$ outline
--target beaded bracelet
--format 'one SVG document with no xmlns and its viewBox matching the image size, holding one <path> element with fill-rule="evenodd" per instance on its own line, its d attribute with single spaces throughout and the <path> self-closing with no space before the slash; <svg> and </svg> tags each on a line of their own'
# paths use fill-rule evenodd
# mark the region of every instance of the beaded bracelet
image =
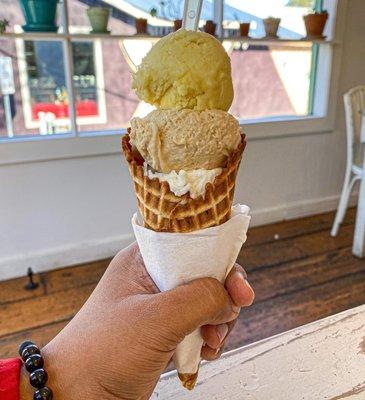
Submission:
<svg viewBox="0 0 365 400">
<path fill-rule="evenodd" d="M 25 341 L 20 345 L 19 350 L 19 354 L 24 364 L 25 368 L 30 374 L 29 379 L 30 383 L 33 387 L 37 389 L 34 394 L 33 399 L 36 400 L 50 400 L 53 398 L 53 394 L 52 390 L 45 385 L 47 381 L 48 377 L 47 372 L 43 369 L 44 361 L 40 353 L 40 349 L 31 341 Z"/>
</svg>

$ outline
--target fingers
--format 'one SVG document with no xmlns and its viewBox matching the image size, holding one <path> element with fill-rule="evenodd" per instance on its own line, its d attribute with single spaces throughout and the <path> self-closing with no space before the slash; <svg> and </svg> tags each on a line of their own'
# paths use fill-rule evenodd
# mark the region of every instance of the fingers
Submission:
<svg viewBox="0 0 365 400">
<path fill-rule="evenodd" d="M 224 349 L 224 345 L 223 343 L 221 347 L 217 349 L 213 349 L 206 345 L 203 346 L 201 352 L 201 358 L 204 360 L 208 361 L 212 361 L 218 359 L 221 355 Z"/>
<path fill-rule="evenodd" d="M 229 328 L 227 323 L 223 323 L 225 324 L 215 325 L 217 326 L 210 325 L 206 325 L 201 328 L 201 333 L 204 341 L 207 345 L 213 349 L 218 349 L 221 345 L 221 344 L 225 339 L 228 333 Z"/>
<path fill-rule="evenodd" d="M 225 286 L 229 294 L 233 301 L 236 305 L 241 307 L 250 306 L 253 302 L 255 296 L 252 288 L 247 280 L 247 276 L 243 268 L 236 263 L 227 277 L 225 282 Z"/>
<path fill-rule="evenodd" d="M 219 349 L 225 341 L 229 334 L 235 326 L 237 319 L 224 324 L 216 325 L 206 325 L 201 327 L 201 334 L 204 341 L 207 346 L 213 349 Z"/>
<path fill-rule="evenodd" d="M 202 278 L 163 293 L 157 294 L 155 298 L 158 302 L 159 315 L 165 326 L 168 324 L 175 332 L 180 334 L 181 338 L 192 332 L 199 327 L 203 325 L 218 325 L 235 319 L 239 312 L 240 308 L 233 303 L 227 292 L 224 288 L 216 279 L 210 278 Z"/>
<path fill-rule="evenodd" d="M 201 328 L 201 333 L 205 343 L 202 349 L 202 358 L 209 360 L 213 360 L 219 357 L 223 349 L 225 340 L 233 328 L 236 322 L 236 319 L 225 324 L 215 325 L 206 325 Z M 247 280 L 247 276 L 241 265 L 235 264 L 228 276 L 225 283 L 225 286 L 232 300 L 237 306 L 242 307 L 251 305 L 254 299 L 254 292 Z"/>
</svg>

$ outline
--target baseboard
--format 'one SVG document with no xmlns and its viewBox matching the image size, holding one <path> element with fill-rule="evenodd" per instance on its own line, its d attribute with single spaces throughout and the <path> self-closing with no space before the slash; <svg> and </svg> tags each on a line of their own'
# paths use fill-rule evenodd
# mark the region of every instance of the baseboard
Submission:
<svg viewBox="0 0 365 400">
<path fill-rule="evenodd" d="M 135 239 L 132 234 L 120 235 L 122 236 L 113 237 L 82 243 L 57 247 L 18 256 L 0 259 L 0 281 L 14 278 L 24 276 L 28 267 L 31 266 L 35 272 L 41 272 L 92 261 L 99 260 L 110 257 L 116 254 L 118 250 L 130 244 Z M 251 226 L 263 225 L 280 221 L 297 218 L 329 211 L 336 209 L 338 204 L 339 196 L 332 196 L 324 198 L 295 202 L 274 207 L 252 210 L 252 222 Z M 357 195 L 355 192 L 350 199 L 350 206 L 356 205 L 357 199 Z"/>
<path fill-rule="evenodd" d="M 330 196 L 324 198 L 307 200 L 289 203 L 274 207 L 252 210 L 251 214 L 252 218 L 251 226 L 258 226 L 272 223 L 287 220 L 313 215 L 336 210 L 338 205 L 339 196 Z M 356 206 L 357 202 L 358 194 L 354 192 L 351 196 L 349 202 L 349 207 Z"/>
<path fill-rule="evenodd" d="M 119 250 L 129 245 L 134 239 L 134 234 L 126 234 L 115 237 L 111 237 L 103 239 L 51 248 L 44 250 L 12 257 L 4 258 L 0 259 L 0 281 L 18 277 L 25 276 L 27 268 L 31 266 L 35 273 L 42 272 L 97 260 L 100 260 L 114 256 Z"/>
</svg>

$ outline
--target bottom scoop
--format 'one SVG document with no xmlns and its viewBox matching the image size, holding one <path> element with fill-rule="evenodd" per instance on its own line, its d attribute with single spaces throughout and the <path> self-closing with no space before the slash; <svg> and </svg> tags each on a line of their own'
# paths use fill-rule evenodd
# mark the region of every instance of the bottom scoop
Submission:
<svg viewBox="0 0 365 400">
<path fill-rule="evenodd" d="M 179 197 L 171 191 L 168 183 L 157 178 L 151 178 L 145 175 L 143 161 L 132 150 L 128 133 L 122 139 L 122 146 L 134 184 L 135 191 L 137 198 L 139 209 L 143 217 L 145 226 L 155 231 L 174 232 L 189 232 L 222 224 L 229 219 L 233 200 L 237 172 L 239 167 L 245 145 L 245 136 L 241 134 L 241 142 L 234 152 L 230 154 L 226 165 L 213 181 L 205 184 L 205 194 L 193 199 L 188 192 Z"/>
</svg>

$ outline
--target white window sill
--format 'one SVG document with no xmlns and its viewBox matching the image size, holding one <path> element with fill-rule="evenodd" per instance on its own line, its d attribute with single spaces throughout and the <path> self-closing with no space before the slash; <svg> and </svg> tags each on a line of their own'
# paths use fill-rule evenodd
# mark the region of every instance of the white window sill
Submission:
<svg viewBox="0 0 365 400">
<path fill-rule="evenodd" d="M 246 121 L 240 121 L 243 132 L 245 132 L 249 141 L 276 138 L 299 136 L 320 133 L 329 132 L 334 129 L 334 125 L 333 118 L 316 116 L 292 117 L 284 116 L 286 117 L 274 117 L 262 119 L 254 119 Z"/>
<path fill-rule="evenodd" d="M 121 153 L 120 137 L 125 132 L 125 128 L 118 131 L 111 131 L 83 134 L 77 137 L 70 135 L 58 135 L 30 137 L 26 138 L 23 137 L 0 141 L 0 165 L 4 165 L 45 161 L 117 154 Z M 292 137 L 318 133 L 329 132 L 333 130 L 333 123 L 327 118 L 310 116 L 301 118 L 295 117 L 277 117 L 268 119 L 246 121 L 241 123 L 242 129 L 247 136 L 247 141 L 261 140 L 284 137 Z"/>
</svg>

